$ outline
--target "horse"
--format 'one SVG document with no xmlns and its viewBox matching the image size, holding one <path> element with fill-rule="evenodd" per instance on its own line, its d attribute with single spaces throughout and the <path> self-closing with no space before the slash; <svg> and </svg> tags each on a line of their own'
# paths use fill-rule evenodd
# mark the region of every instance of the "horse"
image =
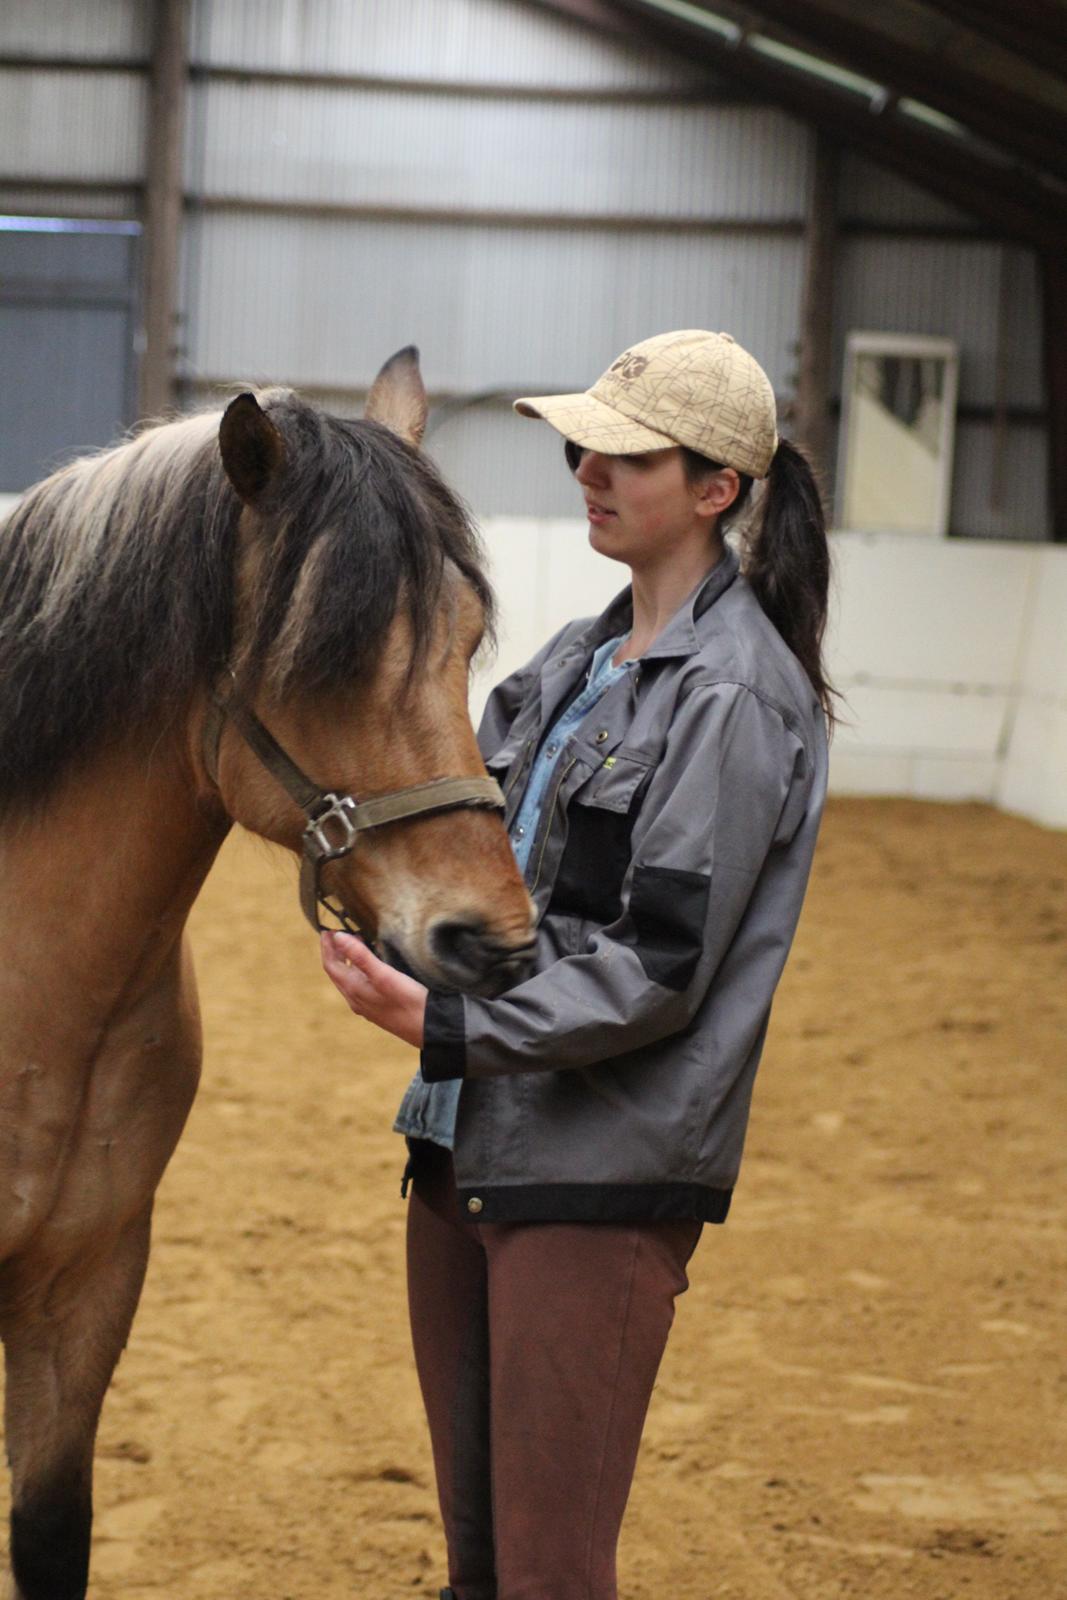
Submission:
<svg viewBox="0 0 1067 1600">
<path fill-rule="evenodd" d="M 153 424 L 107 451 L 78 458 L 26 493 L 0 528 L 0 1234 L 0 1328 L 6 1363 L 5 1432 L 12 1484 L 11 1567 L 14 1600 L 83 1600 L 89 1576 L 94 1440 L 103 1399 L 130 1330 L 147 1266 L 153 1195 L 180 1135 L 197 1087 L 202 1049 L 194 977 L 184 929 L 189 911 L 224 838 L 234 822 L 303 856 L 301 901 L 316 928 L 325 904 L 427 984 L 493 995 L 517 978 L 532 951 L 531 907 L 498 813 L 500 796 L 481 761 L 466 707 L 470 660 L 492 622 L 492 599 L 469 515 L 419 450 L 427 402 L 412 346 L 381 368 L 360 422 L 327 416 L 283 388 L 239 395 L 225 408 Z"/>
</svg>

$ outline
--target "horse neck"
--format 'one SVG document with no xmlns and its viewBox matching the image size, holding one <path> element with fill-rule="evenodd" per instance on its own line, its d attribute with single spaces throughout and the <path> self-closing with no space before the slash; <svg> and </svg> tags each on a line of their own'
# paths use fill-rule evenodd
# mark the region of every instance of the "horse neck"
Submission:
<svg viewBox="0 0 1067 1600">
<path fill-rule="evenodd" d="M 34 815 L 8 820 L 0 837 L 0 936 L 6 950 L 18 950 L 18 975 L 51 991 L 52 1004 L 81 1003 L 91 1015 L 110 1016 L 118 1005 L 145 992 L 173 961 L 188 914 L 230 824 L 219 808 L 206 808 L 200 800 L 180 737 L 151 747 L 114 749 L 77 768 Z"/>
</svg>

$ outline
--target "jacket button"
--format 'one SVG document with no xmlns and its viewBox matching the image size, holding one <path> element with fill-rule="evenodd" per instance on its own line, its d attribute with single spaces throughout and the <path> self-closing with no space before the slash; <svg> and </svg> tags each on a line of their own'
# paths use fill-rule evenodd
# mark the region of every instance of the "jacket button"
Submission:
<svg viewBox="0 0 1067 1600">
<path fill-rule="evenodd" d="M 467 1202 L 467 1208 L 470 1213 L 476 1214 L 481 1212 L 483 1208 L 483 1201 L 477 1197 L 471 1197 Z"/>
<path fill-rule="evenodd" d="M 607 740 L 609 736 L 608 730 L 600 730 L 595 737 L 595 744 L 601 744 Z"/>
</svg>

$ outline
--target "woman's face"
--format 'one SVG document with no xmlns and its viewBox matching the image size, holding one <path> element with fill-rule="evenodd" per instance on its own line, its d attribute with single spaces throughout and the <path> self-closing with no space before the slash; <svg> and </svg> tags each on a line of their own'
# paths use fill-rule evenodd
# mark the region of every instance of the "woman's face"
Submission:
<svg viewBox="0 0 1067 1600">
<path fill-rule="evenodd" d="M 691 549 L 694 540 L 706 542 L 713 532 L 718 513 L 735 498 L 739 479 L 729 467 L 693 485 L 687 480 L 681 448 L 673 447 L 638 455 L 608 455 L 582 448 L 573 471 L 585 497 L 591 545 L 600 553 L 636 567 L 666 559 L 678 549 Z M 569 443 L 568 460 L 573 461 L 580 448 Z"/>
</svg>

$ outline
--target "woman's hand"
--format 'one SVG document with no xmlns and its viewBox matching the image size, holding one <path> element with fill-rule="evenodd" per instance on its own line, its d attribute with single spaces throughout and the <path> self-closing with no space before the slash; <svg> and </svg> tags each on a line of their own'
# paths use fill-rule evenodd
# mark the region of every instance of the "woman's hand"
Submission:
<svg viewBox="0 0 1067 1600">
<path fill-rule="evenodd" d="M 321 936 L 321 954 L 324 969 L 353 1012 L 415 1047 L 421 1048 L 423 1041 L 425 1008 L 428 991 L 421 983 L 397 971 L 378 959 L 362 940 L 343 932 L 324 932 Z"/>
</svg>

